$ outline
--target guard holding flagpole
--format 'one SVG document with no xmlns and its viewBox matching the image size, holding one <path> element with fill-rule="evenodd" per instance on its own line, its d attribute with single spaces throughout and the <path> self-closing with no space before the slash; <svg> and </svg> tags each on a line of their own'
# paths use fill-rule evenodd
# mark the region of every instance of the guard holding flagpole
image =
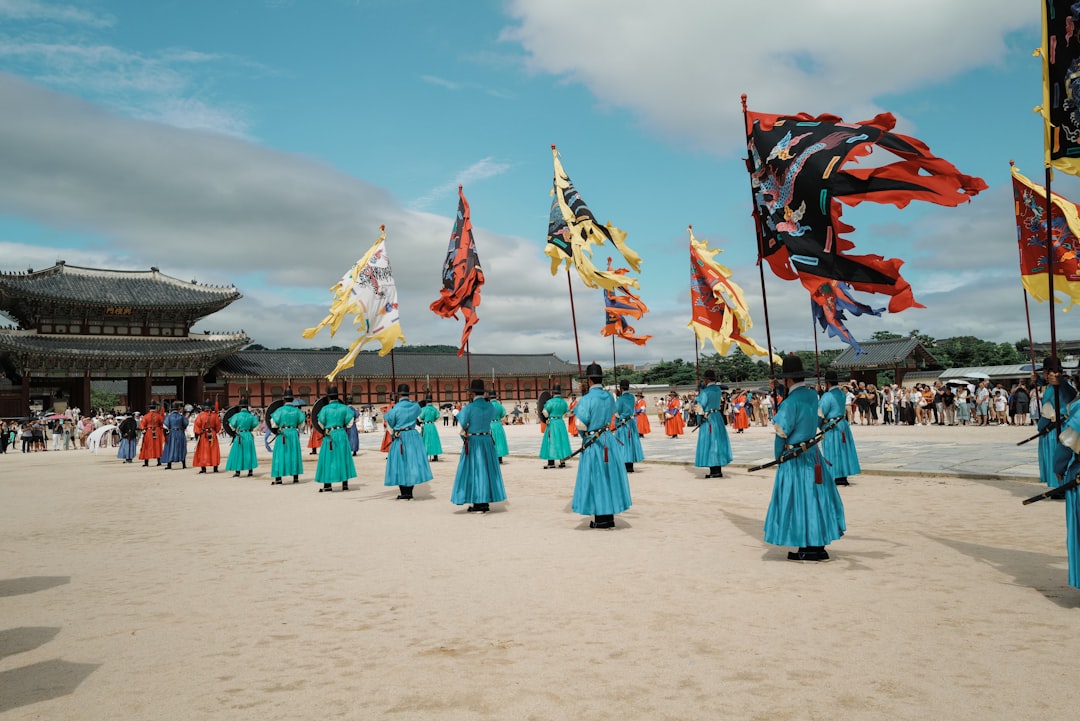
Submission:
<svg viewBox="0 0 1080 721">
<path fill-rule="evenodd" d="M 635 473 L 634 464 L 645 459 L 635 418 L 635 400 L 633 394 L 629 390 L 629 380 L 624 378 L 619 381 L 619 388 L 615 404 L 616 424 L 614 435 L 620 447 L 627 473 Z"/>
<path fill-rule="evenodd" d="M 861 472 L 857 451 L 846 415 L 846 393 L 837 386 L 838 378 L 836 371 L 831 369 L 826 371 L 824 380 L 828 388 L 819 401 L 820 415 L 823 422 L 829 426 L 824 432 L 824 438 L 821 443 L 821 451 L 828 464 L 836 486 L 849 486 L 848 477 Z"/>
<path fill-rule="evenodd" d="M 491 503 L 506 501 L 505 490 L 493 440 L 491 436 L 491 425 L 496 412 L 485 396 L 485 387 L 482 379 L 474 378 L 469 386 L 474 399 L 460 411 L 457 418 L 463 443 L 450 500 L 455 505 L 470 504 L 466 511 L 470 513 L 488 513 Z"/>
<path fill-rule="evenodd" d="M 423 440 L 417 428 L 417 423 L 421 413 L 420 405 L 410 399 L 410 388 L 408 384 L 398 384 L 397 389 L 397 401 L 384 416 L 391 438 L 384 474 L 384 486 L 397 486 L 399 490 L 398 500 L 412 500 L 414 487 L 432 480 L 432 474 Z"/>
<path fill-rule="evenodd" d="M 777 465 L 773 491 L 764 525 L 764 540 L 772 545 L 792 546 L 798 549 L 788 553 L 788 560 L 803 562 L 823 562 L 831 560 L 824 547 L 842 536 L 846 529 L 843 504 L 835 483 L 816 445 L 809 446 L 800 452 L 802 445 L 813 440 L 819 431 L 818 394 L 803 383 L 806 377 L 801 358 L 792 354 L 784 358 L 780 376 L 787 393 L 774 418 L 776 437 L 774 444 L 775 458 L 784 460 Z"/>
<path fill-rule="evenodd" d="M 579 401 L 576 410 L 577 419 L 582 425 L 581 434 L 582 442 L 574 492 L 571 507 L 575 513 L 594 516 L 589 528 L 602 529 L 615 527 L 614 516 L 630 508 L 632 504 L 628 479 L 621 452 L 615 448 L 617 442 L 610 430 L 611 419 L 615 412 L 615 401 L 611 394 L 603 388 L 603 372 L 598 363 L 592 363 L 585 369 L 589 388 Z"/>
<path fill-rule="evenodd" d="M 709 467 L 706 479 L 723 478 L 722 467 L 731 463 L 733 455 L 729 437 L 724 422 L 722 412 L 722 388 L 716 381 L 716 372 L 712 369 L 707 369 L 704 373 L 705 384 L 697 396 L 697 402 L 701 408 L 703 417 L 698 428 L 698 435 L 695 453 L 695 467 Z"/>
</svg>

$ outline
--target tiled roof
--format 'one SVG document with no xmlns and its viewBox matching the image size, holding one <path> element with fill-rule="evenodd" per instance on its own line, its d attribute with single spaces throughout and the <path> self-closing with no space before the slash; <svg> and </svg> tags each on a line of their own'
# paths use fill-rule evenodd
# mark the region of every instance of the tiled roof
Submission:
<svg viewBox="0 0 1080 721">
<path fill-rule="evenodd" d="M 16 298 L 23 298 L 69 302 L 83 304 L 126 306 L 144 308 L 161 307 L 216 306 L 219 310 L 242 296 L 234 286 L 214 286 L 183 281 L 163 274 L 156 268 L 145 271 L 128 271 L 93 269 L 67 265 L 62 261 L 51 268 L 23 273 L 11 272 L 0 272 L 0 310 Z"/>
<path fill-rule="evenodd" d="M 182 358 L 219 356 L 232 353 L 249 344 L 251 340 L 244 333 L 211 335 L 198 335 L 185 338 L 165 338 L 59 335 L 40 335 L 32 331 L 20 331 L 0 330 L 0 353 L 28 354 L 67 357 L 91 357 L 99 360 L 102 356 L 121 358 Z"/>
<path fill-rule="evenodd" d="M 229 377 L 272 377 L 315 378 L 328 376 L 345 352 L 321 350 L 249 350 L 239 352 L 221 361 L 217 368 L 218 375 Z M 429 375 L 464 378 L 468 376 L 465 356 L 458 357 L 453 353 L 409 353 L 401 352 L 381 357 L 376 352 L 361 352 L 353 368 L 344 370 L 338 377 L 408 377 L 417 378 Z M 472 354 L 469 366 L 473 377 L 508 376 L 563 376 L 577 374 L 577 366 L 558 358 L 553 354 Z"/>
<path fill-rule="evenodd" d="M 857 355 L 853 347 L 848 347 L 835 359 L 830 363 L 830 367 L 837 369 L 884 368 L 891 368 L 901 363 L 910 356 L 914 355 L 929 365 L 936 365 L 937 361 L 919 342 L 917 338 L 909 337 L 908 338 L 874 341 L 859 341 L 864 353 Z"/>
</svg>

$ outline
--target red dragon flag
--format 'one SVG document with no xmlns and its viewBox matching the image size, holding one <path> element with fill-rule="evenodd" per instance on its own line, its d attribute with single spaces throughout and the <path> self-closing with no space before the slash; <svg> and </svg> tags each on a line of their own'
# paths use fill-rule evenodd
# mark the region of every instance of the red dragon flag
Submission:
<svg viewBox="0 0 1080 721">
<path fill-rule="evenodd" d="M 458 356 L 462 356 L 474 325 L 479 321 L 475 310 L 481 303 L 480 290 L 485 281 L 476 250 L 468 203 L 459 185 L 459 203 L 456 220 L 451 235 L 442 273 L 443 287 L 437 300 L 430 305 L 431 311 L 444 318 L 457 318 L 457 311 L 461 312 L 465 319 Z"/>
<path fill-rule="evenodd" d="M 306 329 L 301 333 L 304 338 L 311 339 L 323 328 L 329 326 L 331 337 L 335 334 L 347 315 L 355 315 L 354 324 L 358 326 L 359 337 L 351 344 L 346 354 L 327 378 L 332 382 L 341 371 L 351 367 L 364 344 L 373 340 L 380 343 L 379 356 L 386 356 L 397 342 L 406 343 L 401 329 L 396 287 L 385 247 L 385 226 L 380 226 L 380 237 L 367 252 L 331 289 L 333 297 L 328 314 L 316 327 Z"/>
<path fill-rule="evenodd" d="M 563 169 L 556 147 L 552 146 L 554 166 L 554 176 L 547 242 L 544 253 L 551 258 L 551 273 L 555 276 L 561 263 L 575 266 L 584 284 L 591 288 L 602 287 L 611 291 L 621 286 L 639 287 L 637 279 L 624 277 L 597 269 L 592 261 L 592 245 L 602 245 L 607 241 L 611 242 L 634 271 L 640 271 L 641 258 L 625 244 L 626 233 L 610 223 L 601 226 L 576 189 Z"/>
<path fill-rule="evenodd" d="M 769 352 L 744 334 L 753 325 L 742 289 L 730 279 L 732 274 L 731 270 L 715 261 L 715 256 L 722 251 L 718 249 L 709 250 L 707 241 L 698 241 L 695 237 L 689 226 L 691 271 L 690 279 L 692 318 L 689 324 L 701 345 L 710 340 L 719 355 L 726 355 L 734 342 L 747 356 L 770 356 Z M 780 363 L 781 359 L 774 355 L 773 362 Z"/>
<path fill-rule="evenodd" d="M 634 328 L 629 325 L 628 316 L 638 320 L 649 310 L 639 297 L 625 286 L 621 286 L 613 290 L 604 289 L 605 315 L 605 325 L 600 332 L 603 337 L 616 336 L 643 347 L 652 335 L 637 336 Z M 613 269 L 612 264 L 612 259 L 610 256 L 607 260 L 607 272 L 625 276 L 630 270 L 625 268 Z"/>
<path fill-rule="evenodd" d="M 1039 302 L 1046 302 L 1050 296 L 1048 265 L 1046 215 L 1046 192 L 1044 187 L 1033 183 L 1013 166 L 1012 174 L 1019 248 L 1021 280 L 1026 290 Z M 1077 257 L 1078 241 L 1080 234 L 1080 207 L 1052 191 L 1051 201 L 1056 210 L 1052 215 L 1051 234 L 1053 249 L 1054 291 L 1066 294 L 1070 299 L 1065 311 L 1080 300 L 1080 264 Z"/>
<path fill-rule="evenodd" d="M 853 206 L 864 201 L 890 203 L 900 208 L 917 199 L 945 206 L 958 206 L 988 187 L 982 179 L 963 174 L 950 163 L 933 155 L 925 144 L 914 138 L 894 133 L 895 117 L 887 113 L 859 123 L 846 123 L 838 116 L 784 116 L 747 112 L 748 165 L 760 235 L 760 256 L 767 260 L 775 275 L 787 280 L 799 279 L 812 294 L 820 289 L 823 281 L 843 281 L 858 291 L 891 295 L 888 310 L 895 313 L 911 307 L 920 307 L 899 271 L 903 261 L 880 256 L 848 254 L 855 245 L 841 236 L 855 229 L 841 221 L 841 202 Z M 874 147 L 897 156 L 897 161 L 879 167 L 846 169 L 846 162 L 868 155 Z"/>
<path fill-rule="evenodd" d="M 1077 85 L 1077 69 L 1080 65 L 1080 5 L 1074 0 L 1043 0 L 1043 42 L 1040 51 L 1043 73 L 1043 100 L 1040 109 L 1044 119 L 1045 138 L 1044 147 L 1046 164 L 1073 175 L 1080 175 L 1080 89 Z"/>
</svg>

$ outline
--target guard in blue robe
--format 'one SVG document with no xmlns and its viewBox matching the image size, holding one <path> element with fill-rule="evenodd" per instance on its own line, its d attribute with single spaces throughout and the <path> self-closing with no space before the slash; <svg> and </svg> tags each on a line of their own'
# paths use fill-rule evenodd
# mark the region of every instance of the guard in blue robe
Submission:
<svg viewBox="0 0 1080 721">
<path fill-rule="evenodd" d="M 352 456 L 356 456 L 360 448 L 359 435 L 357 424 L 360 414 L 355 408 L 349 405 L 353 415 L 352 420 L 346 428 L 347 435 L 351 453 Z"/>
<path fill-rule="evenodd" d="M 499 464 L 503 463 L 502 459 L 509 454 L 507 436 L 503 424 L 503 419 L 506 415 L 505 407 L 498 400 L 493 392 L 489 397 L 494 412 L 494 416 L 491 425 L 491 432 Z"/>
<path fill-rule="evenodd" d="M 1044 360 L 1042 369 L 1046 384 L 1043 389 L 1037 429 L 1039 433 L 1038 444 L 1038 456 L 1040 479 L 1043 483 L 1053 488 L 1061 484 L 1054 468 L 1059 424 L 1055 420 L 1059 408 L 1062 414 L 1066 414 L 1070 404 L 1077 396 L 1077 391 L 1064 376 L 1060 360 L 1054 356 L 1047 356 Z"/>
<path fill-rule="evenodd" d="M 704 478 L 723 478 L 722 467 L 731 463 L 733 458 L 730 441 L 723 418 L 722 407 L 722 387 L 716 383 L 716 375 L 714 370 L 708 368 L 704 373 L 705 385 L 697 395 L 697 402 L 702 412 L 702 419 L 697 432 L 698 436 L 695 453 L 695 467 L 708 467 L 709 471 Z"/>
<path fill-rule="evenodd" d="M 121 421 L 118 428 L 121 439 L 117 457 L 127 463 L 131 463 L 137 453 L 138 429 L 138 423 L 133 416 L 128 416 Z"/>
<path fill-rule="evenodd" d="M 357 475 L 347 436 L 346 427 L 355 418 L 353 409 L 339 401 L 337 385 L 329 385 L 327 391 L 328 403 L 318 412 L 317 421 L 325 431 L 319 451 L 314 482 L 319 484 L 319 492 L 332 492 L 332 483 L 341 482 L 343 491 L 349 491 L 348 481 Z"/>
<path fill-rule="evenodd" d="M 409 384 L 400 384 L 397 388 L 398 401 L 383 416 L 392 438 L 389 449 L 384 474 L 384 486 L 397 486 L 399 490 L 398 500 L 412 500 L 414 486 L 431 481 L 433 477 L 427 457 L 425 445 L 417 426 L 417 422 L 422 410 L 419 404 L 411 400 Z"/>
<path fill-rule="evenodd" d="M 625 468 L 627 473 L 635 472 L 634 463 L 644 460 L 644 455 L 637 426 L 635 415 L 635 398 L 629 391 L 629 382 L 626 378 L 619 381 L 619 392 L 615 401 L 615 411 L 616 415 L 614 435 L 623 458 Z"/>
<path fill-rule="evenodd" d="M 166 436 L 160 461 L 165 464 L 166 470 L 171 470 L 173 462 L 179 462 L 186 470 L 187 441 L 185 431 L 188 425 L 188 418 L 183 414 L 184 408 L 183 403 L 178 402 L 173 405 L 173 410 L 165 417 L 163 425 Z"/>
<path fill-rule="evenodd" d="M 248 410 L 249 406 L 247 398 L 241 398 L 239 402 L 240 411 L 229 417 L 228 423 L 234 434 L 227 460 L 225 469 L 234 471 L 233 477 L 239 477 L 242 470 L 248 470 L 247 476 L 252 478 L 254 469 L 258 467 L 255 442 L 252 434 L 259 425 L 259 419 Z"/>
<path fill-rule="evenodd" d="M 469 503 L 468 512 L 487 513 L 490 509 L 490 503 L 505 501 L 506 495 L 494 443 L 491 434 L 491 427 L 496 411 L 484 395 L 485 390 L 483 380 L 478 378 L 472 380 L 470 389 L 474 396 L 473 401 L 462 408 L 457 417 L 457 421 L 463 441 L 463 447 L 460 456 L 450 501 L 456 505 Z"/>
<path fill-rule="evenodd" d="M 838 379 L 835 370 L 827 370 L 824 379 L 828 389 L 821 397 L 819 403 L 819 412 L 822 427 L 829 427 L 820 443 L 821 451 L 837 486 L 849 486 L 848 477 L 861 472 L 857 451 L 849 424 L 846 418 L 846 393 L 837 386 Z"/>
<path fill-rule="evenodd" d="M 285 403 L 270 415 L 270 423 L 278 432 L 273 447 L 271 465 L 272 484 L 282 484 L 283 476 L 293 476 L 293 483 L 299 483 L 299 477 L 303 472 L 303 452 L 298 429 L 305 424 L 306 419 L 305 414 L 300 408 L 293 404 L 294 396 L 291 388 L 286 388 L 282 399 Z"/>
<path fill-rule="evenodd" d="M 1060 431 L 1054 457 L 1054 468 L 1056 475 L 1057 487 L 1076 478 L 1080 473 L 1080 397 L 1068 407 L 1068 417 Z M 1066 543 L 1068 558 L 1068 583 L 1075 588 L 1080 588 L 1080 489 L 1073 488 L 1065 492 Z"/>
<path fill-rule="evenodd" d="M 772 494 L 764 525 L 764 540 L 772 545 L 794 546 L 798 549 L 787 554 L 790 561 L 821 562 L 830 560 L 824 547 L 842 536 L 846 529 L 843 505 L 835 483 L 819 451 L 819 445 L 814 445 L 804 452 L 778 465 Z M 819 427 L 819 400 L 816 392 L 802 383 L 806 376 L 800 357 L 790 354 L 784 359 L 781 375 L 787 394 L 780 404 L 774 417 L 775 436 L 774 451 L 777 459 L 815 437 Z"/>
<path fill-rule="evenodd" d="M 602 386 L 603 371 L 598 364 L 592 362 L 585 371 L 590 387 L 577 404 L 575 414 L 582 443 L 571 507 L 575 513 L 594 516 L 589 528 L 611 528 L 615 526 L 614 515 L 627 510 L 632 504 L 628 479 L 622 455 L 616 446 L 618 442 L 610 430 L 611 419 L 615 412 L 615 399 Z"/>
</svg>

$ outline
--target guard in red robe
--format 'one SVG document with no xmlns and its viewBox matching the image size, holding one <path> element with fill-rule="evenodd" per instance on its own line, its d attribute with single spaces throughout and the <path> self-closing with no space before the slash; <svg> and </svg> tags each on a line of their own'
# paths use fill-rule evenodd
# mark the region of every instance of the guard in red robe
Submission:
<svg viewBox="0 0 1080 721">
<path fill-rule="evenodd" d="M 682 418 L 682 403 L 676 391 L 670 391 L 665 414 L 665 433 L 668 437 L 675 438 L 684 433 L 685 424 Z"/>
<path fill-rule="evenodd" d="M 220 458 L 220 442 L 219 435 L 222 429 L 221 418 L 208 399 L 203 408 L 196 418 L 193 425 L 193 432 L 196 438 L 196 446 L 193 458 L 193 465 L 200 467 L 199 473 L 206 473 L 206 468 L 212 466 L 215 473 L 219 472 Z"/>
<path fill-rule="evenodd" d="M 157 402 L 150 402 L 148 412 L 141 418 L 139 428 L 144 432 L 139 457 L 144 461 L 143 466 L 147 467 L 151 459 L 155 459 L 157 467 L 162 465 L 160 459 L 163 449 L 165 437 L 163 424 L 164 418 L 163 414 L 158 410 Z"/>
<path fill-rule="evenodd" d="M 646 401 L 643 393 L 638 393 L 636 397 L 635 406 L 635 416 L 639 437 L 643 437 L 651 432 L 651 425 L 649 421 Z"/>
</svg>

